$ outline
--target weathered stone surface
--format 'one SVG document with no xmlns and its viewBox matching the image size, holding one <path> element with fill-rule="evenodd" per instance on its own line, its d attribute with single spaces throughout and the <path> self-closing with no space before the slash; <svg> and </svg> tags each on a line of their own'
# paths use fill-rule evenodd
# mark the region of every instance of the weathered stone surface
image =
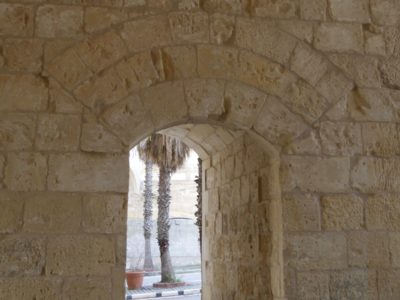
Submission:
<svg viewBox="0 0 400 300">
<path fill-rule="evenodd" d="M 307 129 L 307 125 L 302 121 L 300 117 L 291 112 L 274 97 L 267 97 L 264 105 L 257 119 L 254 124 L 254 129 L 268 140 L 274 143 L 285 145 L 290 143 L 294 139 Z M 269 118 L 265 118 L 266 114 L 270 116 Z"/>
<path fill-rule="evenodd" d="M 295 20 L 291 19 L 293 20 L 280 20 L 278 23 L 278 27 L 285 32 L 289 33 L 289 34 L 293 35 L 299 39 L 308 43 L 311 44 L 313 39 L 314 32 L 313 27 L 311 22 L 301 21 Z"/>
<path fill-rule="evenodd" d="M 340 100 L 346 97 L 347 95 L 353 87 L 353 83 L 341 73 L 334 70 L 332 71 L 328 71 L 319 81 L 316 86 L 317 91 L 327 99 L 329 99 L 332 103 L 336 103 Z"/>
<path fill-rule="evenodd" d="M 200 12 L 175 12 L 168 15 L 172 36 L 175 43 L 183 42 L 191 42 L 198 43 L 203 42 L 208 42 L 209 38 L 209 24 L 208 15 L 204 13 Z"/>
<path fill-rule="evenodd" d="M 73 276 L 85 276 L 96 275 L 103 276 L 111 274 L 111 267 L 115 264 L 114 245 L 113 241 L 109 236 L 79 235 L 72 236 L 67 235 L 65 236 L 58 236 L 48 241 L 46 264 L 46 274 L 50 275 Z"/>
<path fill-rule="evenodd" d="M 81 146 L 81 150 L 89 152 L 120 152 L 124 151 L 125 147 L 117 136 L 112 133 L 102 124 L 98 121 L 94 115 L 89 114 L 85 114 L 83 118 L 82 131 L 80 140 Z"/>
<path fill-rule="evenodd" d="M 287 236 L 285 253 L 290 265 L 305 271 L 308 270 L 313 270 L 338 269 L 345 268 L 347 263 L 346 244 L 346 240 L 345 236 L 339 233 L 328 233 L 322 234 L 318 233 L 312 234 L 306 233 L 304 234 L 290 234 Z"/>
<path fill-rule="evenodd" d="M 395 194 L 378 194 L 367 197 L 366 206 L 365 212 L 366 214 L 366 224 L 368 230 L 400 230 L 400 205 L 398 202 L 398 196 Z"/>
<path fill-rule="evenodd" d="M 370 23 L 369 10 L 369 0 L 350 0 L 346 1 L 336 0 L 329 0 L 331 13 L 333 19 L 337 21 L 353 22 L 364 23 Z"/>
<path fill-rule="evenodd" d="M 385 55 L 386 53 L 386 43 L 383 34 L 378 34 L 369 32 L 365 32 L 365 47 L 366 53 L 374 55 Z"/>
<path fill-rule="evenodd" d="M 180 46 L 177 47 L 167 47 L 160 49 L 161 59 L 158 61 L 162 62 L 162 68 L 160 67 L 163 71 L 164 79 L 187 78 L 196 77 L 197 61 L 196 49 L 194 47 Z M 153 59 L 154 61 L 154 54 Z"/>
<path fill-rule="evenodd" d="M 49 158 L 49 167 L 48 184 L 49 190 L 56 191 L 97 191 L 128 192 L 128 161 L 127 156 L 123 155 L 89 154 L 70 154 L 51 154 Z"/>
<path fill-rule="evenodd" d="M 275 1 L 267 0 L 268 1 L 250 2 L 248 10 L 251 10 L 252 14 L 263 17 L 268 17 L 287 18 L 294 17 L 298 8 L 298 4 L 297 1 L 279 0 Z"/>
<path fill-rule="evenodd" d="M 374 193 L 382 191 L 391 192 L 400 192 L 400 160 L 396 158 L 389 159 L 366 157 L 360 157 L 354 164 L 351 171 L 352 186 L 356 189 L 363 192 L 372 192 Z"/>
<path fill-rule="evenodd" d="M 198 59 L 198 64 L 197 66 L 199 75 L 203 77 L 220 78 L 233 78 L 236 73 L 238 61 L 238 51 L 234 48 L 221 47 L 217 47 L 206 45 L 202 45 L 197 47 Z"/>
<path fill-rule="evenodd" d="M 298 287 L 297 292 L 298 296 L 298 300 L 315 299 L 326 300 L 330 300 L 329 291 L 329 274 L 320 272 L 301 272 L 297 274 L 297 283 Z"/>
<path fill-rule="evenodd" d="M 350 165 L 350 160 L 347 158 L 341 158 L 337 157 L 331 158 L 322 158 L 310 156 L 283 156 L 281 164 L 281 181 L 283 190 L 288 192 L 298 187 L 301 191 L 308 192 L 344 192 L 349 189 Z M 308 170 L 305 174 L 304 170 Z"/>
<path fill-rule="evenodd" d="M 34 7 L 26 5 L 1 3 L 0 6 L 0 36 L 20 36 L 22 37 L 31 36 L 33 32 Z"/>
<path fill-rule="evenodd" d="M 265 21 L 256 21 L 248 19 L 238 19 L 237 22 L 235 35 L 236 43 L 239 47 L 246 48 L 280 63 L 284 64 L 288 62 L 290 55 L 296 44 L 295 40 L 287 34 L 274 27 L 273 23 Z"/>
<path fill-rule="evenodd" d="M 25 39 L 7 39 L 3 45 L 3 54 L 6 68 L 15 71 L 39 72 L 42 68 L 43 42 L 39 40 L 35 39 L 23 40 Z"/>
<path fill-rule="evenodd" d="M 39 150 L 49 151 L 50 150 L 69 151 L 73 151 L 78 149 L 80 132 L 81 132 L 81 115 L 71 115 L 49 114 L 44 114 L 39 116 L 38 121 L 38 126 L 35 144 Z"/>
<path fill-rule="evenodd" d="M 400 149 L 399 128 L 397 124 L 391 123 L 363 123 L 362 127 L 362 131 L 364 147 L 364 154 L 368 155 L 379 156 L 391 156 L 396 155 L 400 153 Z"/>
<path fill-rule="evenodd" d="M 283 211 L 284 229 L 287 231 L 316 231 L 320 230 L 320 208 L 318 199 L 314 196 L 310 195 L 299 194 L 284 194 L 283 199 Z"/>
<path fill-rule="evenodd" d="M 0 113 L 0 150 L 27 150 L 32 149 L 34 136 L 35 132 L 36 115 L 17 113 Z"/>
<path fill-rule="evenodd" d="M 106 123 L 108 123 L 115 132 L 117 132 L 127 145 L 139 142 L 139 140 L 134 140 L 134 138 L 144 138 L 146 133 L 149 134 L 154 127 L 149 111 L 145 109 L 139 97 L 135 95 L 127 97 L 128 98 L 107 110 L 102 116 Z"/>
<path fill-rule="evenodd" d="M 47 167 L 46 156 L 40 153 L 31 152 L 33 153 L 29 153 L 9 154 L 7 157 L 7 163 L 5 171 L 5 177 L 4 182 L 7 188 L 11 190 L 22 191 L 31 191 L 44 190 L 46 186 L 46 181 Z"/>
<path fill-rule="evenodd" d="M 368 279 L 368 275 L 365 270 L 354 270 L 350 271 L 345 271 L 335 272 L 330 275 L 329 287 L 330 295 L 330 299 L 336 299 L 334 300 L 343 299 L 347 299 L 362 300 L 367 299 L 367 295 L 369 282 Z"/>
<path fill-rule="evenodd" d="M 189 108 L 189 115 L 194 118 L 198 118 L 205 119 L 209 118 L 213 119 L 217 119 L 225 112 L 224 101 L 223 94 L 224 96 L 224 91 L 225 83 L 221 81 L 213 80 L 209 80 L 195 79 L 184 82 L 186 100 L 188 104 Z"/>
<path fill-rule="evenodd" d="M 355 123 L 335 122 L 326 121 L 321 123 L 320 126 L 319 133 L 322 145 L 322 153 L 329 155 L 343 155 L 347 156 L 354 155 L 362 153 L 362 143 L 361 126 Z"/>
<path fill-rule="evenodd" d="M 291 66 L 291 70 L 296 73 L 304 79 L 310 84 L 315 85 L 323 75 L 327 71 L 328 65 L 324 58 L 318 54 L 310 48 L 302 44 L 298 44 L 295 49 L 291 58 L 290 62 Z"/>
<path fill-rule="evenodd" d="M 225 117 L 227 122 L 231 122 L 237 124 L 246 128 L 250 128 L 254 123 L 257 117 L 265 102 L 267 96 L 263 93 L 254 88 L 244 85 L 236 83 L 228 83 L 225 88 L 224 102 L 226 107 L 229 109 L 226 113 Z"/>
<path fill-rule="evenodd" d="M 0 204 L 2 208 L 0 212 L 0 234 L 10 233 L 14 233 L 20 230 L 22 226 L 23 218 L 23 206 L 24 204 L 21 198 L 20 194 L 11 192 L 1 191 L 0 194 Z"/>
<path fill-rule="evenodd" d="M 327 0 L 300 0 L 300 13 L 302 18 L 306 20 L 325 20 L 326 16 L 327 6 Z"/>
<path fill-rule="evenodd" d="M 60 289 L 62 284 L 62 280 L 58 278 L 34 277 L 25 277 L 21 278 L 0 278 L 0 285 L 3 289 L 0 289 L 0 298 L 5 299 L 20 299 L 29 298 L 44 299 L 61 300 L 62 295 L 60 293 Z"/>
<path fill-rule="evenodd" d="M 318 49 L 324 51 L 350 52 L 361 53 L 363 50 L 363 34 L 361 25 L 336 23 L 323 23 L 318 27 L 314 41 L 314 46 Z"/>
<path fill-rule="evenodd" d="M 48 98 L 48 93 L 47 84 L 44 78 L 38 76 L 28 75 L 0 75 L 0 111 L 40 111 L 46 109 Z"/>
<path fill-rule="evenodd" d="M 148 18 L 136 20 L 129 22 L 125 23 L 121 32 L 122 37 L 125 41 L 131 51 L 135 51 L 145 49 L 149 49 L 155 46 L 162 46 L 167 45 L 172 43 L 172 37 L 170 31 L 169 23 L 167 17 L 148 17 Z"/>
<path fill-rule="evenodd" d="M 42 238 L 28 238 L 15 235 L 14 236 L 2 237 L 0 240 L 0 250 L 2 254 L 0 258 L 0 276 L 5 277 L 39 275 L 41 274 L 45 263 L 45 240 Z"/>
<path fill-rule="evenodd" d="M 386 87 L 395 89 L 399 89 L 400 87 L 400 79 L 398 73 L 399 73 L 400 63 L 400 59 L 396 57 L 394 58 L 390 58 L 385 60 L 380 66 L 380 70 L 383 82 Z"/>
<path fill-rule="evenodd" d="M 339 230 L 360 229 L 364 227 L 364 205 L 362 199 L 354 195 L 332 195 L 328 196 L 323 196 L 321 200 L 322 222 L 322 228 L 325 230 Z"/>
<path fill-rule="evenodd" d="M 49 62 L 57 56 L 61 54 L 68 48 L 77 42 L 76 41 L 76 40 L 72 38 L 61 38 L 57 39 L 50 39 L 45 41 L 44 46 L 44 62 L 47 63 Z"/>
<path fill-rule="evenodd" d="M 111 30 L 101 35 L 95 36 L 87 39 L 81 43 L 76 47 L 76 53 L 78 54 L 85 64 L 89 66 L 93 72 L 97 72 L 105 68 L 121 58 L 127 54 L 127 49 L 124 43 L 121 38 L 116 32 Z"/>
<path fill-rule="evenodd" d="M 74 97 L 65 91 L 56 81 L 52 79 L 49 85 L 49 96 L 48 111 L 52 113 L 67 113 L 78 114 L 82 112 L 83 108 L 81 103 L 77 101 Z"/>
<path fill-rule="evenodd" d="M 76 299 L 77 295 L 85 299 L 90 300 L 103 300 L 112 299 L 111 294 L 112 284 L 110 279 L 106 277 L 88 277 L 90 278 L 83 277 L 72 279 L 66 280 L 63 285 L 62 295 L 67 299 Z"/>
<path fill-rule="evenodd" d="M 394 0 L 387 0 L 383 1 L 377 0 L 371 0 L 371 8 L 372 20 L 379 25 L 394 26 L 400 19 L 400 3 Z"/>
<path fill-rule="evenodd" d="M 107 195 L 93 194 L 83 197 L 83 220 L 82 224 L 84 232 L 101 233 L 121 233 L 124 231 L 126 224 L 126 209 L 127 203 L 126 196 L 118 195 Z"/>
<path fill-rule="evenodd" d="M 202 8 L 207 11 L 212 12 L 216 11 L 221 12 L 228 13 L 240 13 L 242 9 L 241 1 L 239 0 L 203 0 L 205 1 L 200 1 L 201 8 Z"/>
<path fill-rule="evenodd" d="M 380 295 L 380 299 L 395 300 L 400 294 L 400 283 L 398 279 L 400 275 L 400 271 L 397 269 L 390 269 L 388 270 L 379 270 L 378 273 L 378 289 L 380 292 L 379 297 Z"/>
<path fill-rule="evenodd" d="M 145 108 L 150 111 L 151 109 L 151 114 L 156 127 L 165 126 L 169 123 L 184 119 L 188 113 L 188 108 L 184 98 L 184 91 L 182 82 L 177 82 L 173 83 L 167 82 L 148 89 L 141 94 L 142 101 Z"/>
<path fill-rule="evenodd" d="M 235 28 L 235 20 L 233 16 L 226 15 L 217 13 L 211 16 L 210 23 L 210 40 L 218 44 L 230 43 L 234 34 Z"/>
<path fill-rule="evenodd" d="M 88 32 L 93 32 L 101 30 L 109 27 L 112 25 L 120 23 L 127 19 L 128 15 L 126 11 L 119 9 L 108 8 L 102 7 L 87 7 L 84 20 L 85 24 L 85 30 Z"/>
<path fill-rule="evenodd" d="M 26 232 L 34 232 L 38 233 L 49 232 L 56 233 L 77 232 L 80 230 L 82 213 L 80 196 L 76 194 L 64 193 L 50 193 L 36 193 L 26 198 L 25 202 L 24 225 L 23 230 Z"/>
<path fill-rule="evenodd" d="M 321 149 L 320 142 L 315 131 L 311 131 L 310 133 L 304 136 L 302 136 L 296 139 L 291 143 L 287 145 L 284 149 L 284 153 L 287 154 L 297 154 L 316 155 L 320 155 L 321 153 Z"/>
<path fill-rule="evenodd" d="M 39 7 L 37 11 L 36 18 L 36 34 L 40 37 L 50 38 L 59 37 L 72 37 L 80 35 L 83 33 L 83 8 L 76 6 L 65 6 L 45 5 Z"/>
</svg>

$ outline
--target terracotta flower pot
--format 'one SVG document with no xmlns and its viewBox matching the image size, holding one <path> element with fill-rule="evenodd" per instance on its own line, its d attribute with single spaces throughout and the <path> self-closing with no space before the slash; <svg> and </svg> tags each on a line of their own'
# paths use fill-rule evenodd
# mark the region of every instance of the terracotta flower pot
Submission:
<svg viewBox="0 0 400 300">
<path fill-rule="evenodd" d="M 126 278 L 129 291 L 130 290 L 135 289 L 139 289 L 142 287 L 143 283 L 144 271 L 128 271 L 127 269 L 126 274 Z"/>
</svg>

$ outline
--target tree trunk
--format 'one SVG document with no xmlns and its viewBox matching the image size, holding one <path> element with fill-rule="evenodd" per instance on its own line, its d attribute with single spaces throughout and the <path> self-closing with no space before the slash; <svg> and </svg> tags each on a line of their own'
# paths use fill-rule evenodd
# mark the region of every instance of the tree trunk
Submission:
<svg viewBox="0 0 400 300">
<path fill-rule="evenodd" d="M 199 237 L 200 251 L 201 253 L 202 245 L 202 162 L 201 158 L 198 158 L 198 175 L 195 181 L 197 185 L 197 203 L 196 205 L 197 209 L 195 213 L 196 218 L 196 222 L 195 223 L 198 227 L 199 233 Z"/>
<path fill-rule="evenodd" d="M 146 163 L 145 178 L 144 201 L 144 226 L 143 224 L 145 243 L 145 251 L 144 266 L 144 270 L 154 270 L 153 260 L 152 262 L 151 244 L 152 222 L 152 200 L 153 196 L 152 189 L 152 177 L 153 165 L 151 161 L 147 159 Z"/>
<path fill-rule="evenodd" d="M 173 268 L 169 251 L 169 230 L 170 226 L 169 221 L 169 210 L 171 198 L 170 192 L 171 178 L 171 170 L 160 165 L 159 180 L 159 194 L 157 204 L 158 202 L 158 218 L 157 222 L 158 232 L 158 242 L 160 251 L 161 265 L 161 282 L 170 282 L 175 280 L 175 276 Z"/>
</svg>

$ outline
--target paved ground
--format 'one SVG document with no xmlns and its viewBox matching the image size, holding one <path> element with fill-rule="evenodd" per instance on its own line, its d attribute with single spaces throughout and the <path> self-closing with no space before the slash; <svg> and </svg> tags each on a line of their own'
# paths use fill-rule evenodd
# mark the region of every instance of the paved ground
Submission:
<svg viewBox="0 0 400 300">
<path fill-rule="evenodd" d="M 198 295 L 182 296 L 166 297 L 161 298 L 164 300 L 164 299 L 179 300 L 199 300 L 201 299 L 201 295 L 199 293 Z M 151 299 L 161 299 L 159 298 L 148 298 Z"/>
<path fill-rule="evenodd" d="M 182 281 L 185 282 L 193 284 L 201 284 L 201 272 L 197 272 L 195 273 L 191 273 L 177 274 L 177 276 L 176 277 Z M 154 276 L 148 276 L 144 277 L 143 286 L 150 286 L 154 283 L 159 282 L 161 279 L 161 275 L 156 275 Z"/>
</svg>

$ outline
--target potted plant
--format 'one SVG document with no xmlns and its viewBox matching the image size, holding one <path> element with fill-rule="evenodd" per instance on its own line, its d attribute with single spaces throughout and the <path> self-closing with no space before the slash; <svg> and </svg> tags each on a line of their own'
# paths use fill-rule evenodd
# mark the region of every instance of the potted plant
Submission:
<svg viewBox="0 0 400 300">
<path fill-rule="evenodd" d="M 143 269 L 139 268 L 139 266 L 143 258 L 141 254 L 135 264 L 130 264 L 126 271 L 126 278 L 128 289 L 129 290 L 135 289 L 139 289 L 142 287 L 143 283 L 144 273 Z"/>
</svg>

